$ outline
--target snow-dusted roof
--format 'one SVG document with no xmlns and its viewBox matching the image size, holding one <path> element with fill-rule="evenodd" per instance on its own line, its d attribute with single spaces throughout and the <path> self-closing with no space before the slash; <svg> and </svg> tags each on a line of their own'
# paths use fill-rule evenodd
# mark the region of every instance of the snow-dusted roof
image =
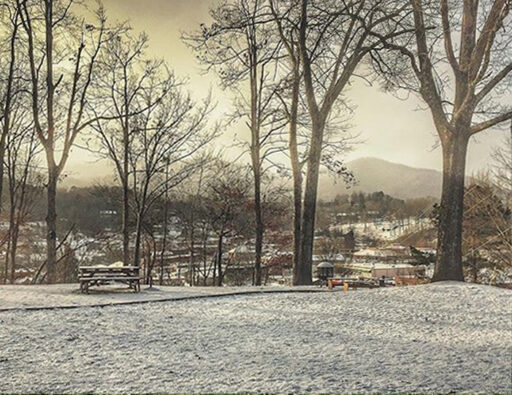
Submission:
<svg viewBox="0 0 512 395">
<path fill-rule="evenodd" d="M 370 262 L 362 262 L 360 263 L 348 264 L 345 266 L 350 267 L 366 269 L 379 269 L 377 270 L 386 269 L 397 269 L 414 268 L 415 266 L 405 263 L 398 263 L 394 264 L 388 263 L 382 263 L 378 262 L 374 263 Z"/>
<path fill-rule="evenodd" d="M 356 252 L 355 251 L 354 256 L 359 256 L 363 257 L 366 256 L 383 257 L 387 257 L 396 255 L 392 252 L 392 251 L 380 249 L 367 248 Z"/>
</svg>

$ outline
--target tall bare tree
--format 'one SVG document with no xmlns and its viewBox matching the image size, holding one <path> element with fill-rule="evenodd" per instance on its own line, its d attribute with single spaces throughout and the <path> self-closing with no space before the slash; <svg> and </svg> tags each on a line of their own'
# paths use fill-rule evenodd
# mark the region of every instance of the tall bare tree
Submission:
<svg viewBox="0 0 512 395">
<path fill-rule="evenodd" d="M 16 264 L 19 238 L 21 226 L 28 220 L 36 202 L 41 196 L 42 179 L 37 169 L 36 155 L 41 151 L 37 143 L 28 109 L 17 104 L 12 112 L 10 131 L 6 139 L 7 147 L 5 162 L 7 173 L 9 200 L 9 225 L 7 247 L 5 259 L 5 280 L 9 277 L 11 284 L 15 281 Z"/>
<path fill-rule="evenodd" d="M 1 111 L 0 114 L 1 127 L 0 142 L 0 213 L 2 210 L 3 186 L 4 176 L 4 160 L 8 135 L 11 124 L 11 114 L 13 102 L 20 93 L 22 86 L 19 82 L 21 76 L 22 62 L 19 58 L 20 53 L 18 44 L 20 25 L 21 24 L 18 7 L 13 1 L 5 1 L 0 4 L 0 11 L 2 14 L 1 25 L 2 36 L 5 37 L 5 42 L 0 42 L 0 47 L 2 50 L 2 61 L 0 61 L 2 69 L 2 74 L 0 88 L 1 95 L 0 100 Z M 4 74 L 4 70 L 8 71 Z"/>
<path fill-rule="evenodd" d="M 214 285 L 222 286 L 223 281 L 227 265 L 229 261 L 224 259 L 224 245 L 226 238 L 236 236 L 243 232 L 247 227 L 245 220 L 247 218 L 246 213 L 250 205 L 249 199 L 250 183 L 247 176 L 248 172 L 241 167 L 221 161 L 216 164 L 217 177 L 211 179 L 207 186 L 207 195 L 204 200 L 208 221 L 217 239 L 217 246 L 213 271 Z"/>
<path fill-rule="evenodd" d="M 57 242 L 58 235 L 56 201 L 58 181 L 63 172 L 73 146 L 80 132 L 96 120 L 90 113 L 90 89 L 99 55 L 106 42 L 117 35 L 107 29 L 105 11 L 101 5 L 96 10 L 93 23 L 86 23 L 85 19 L 75 16 L 72 12 L 72 7 L 77 5 L 77 1 L 43 0 L 16 0 L 19 14 L 24 30 L 24 39 L 28 61 L 32 109 L 35 131 L 45 153 L 47 169 L 47 238 L 47 283 L 54 283 L 56 279 L 55 273 Z"/>
<path fill-rule="evenodd" d="M 462 227 L 466 154 L 471 137 L 486 130 L 499 128 L 506 121 L 512 118 L 509 89 L 512 79 L 512 42 L 510 32 L 505 28 L 510 21 L 511 0 L 480 1 L 476 0 L 453 1 L 445 0 L 409 0 L 412 18 L 400 22 L 415 29 L 412 39 L 389 44 L 388 48 L 396 50 L 385 62 L 375 59 L 379 70 L 388 77 L 389 87 L 409 90 L 418 93 L 428 106 L 441 144 L 443 157 L 443 180 L 438 232 L 437 258 L 433 281 L 450 280 L 463 281 L 462 256 Z"/>
<path fill-rule="evenodd" d="M 326 130 L 333 117 L 333 113 L 345 89 L 353 77 L 357 68 L 366 57 L 373 56 L 384 49 L 385 45 L 410 31 L 410 28 L 402 28 L 398 22 L 409 12 L 402 1 L 369 1 L 363 0 L 355 2 L 324 0 L 302 0 L 300 4 L 301 9 L 298 36 L 298 47 L 301 61 L 306 100 L 311 122 L 311 138 L 307 156 L 303 208 L 301 222 L 301 241 L 300 258 L 297 270 L 294 270 L 294 284 L 312 284 L 312 259 L 314 239 L 316 206 L 319 173 Z"/>
<path fill-rule="evenodd" d="M 97 108 L 96 113 L 109 113 L 108 118 L 98 116 L 98 120 L 92 125 L 100 137 L 99 146 L 99 152 L 114 164 L 117 177 L 121 183 L 123 195 L 122 208 L 123 262 L 127 266 L 131 261 L 129 248 L 130 236 L 130 151 L 134 142 L 134 135 L 136 131 L 135 120 L 136 116 L 156 105 L 167 93 L 171 86 L 177 84 L 174 78 L 168 71 L 163 61 L 148 59 L 145 53 L 149 38 L 144 34 L 135 37 L 129 32 L 122 32 L 116 37 L 107 43 L 106 50 L 99 59 L 98 68 L 99 72 L 94 84 Z M 151 89 L 154 102 L 146 103 L 144 96 Z M 92 139 L 92 145 L 96 145 L 96 140 Z"/>
<path fill-rule="evenodd" d="M 293 275 L 294 283 L 298 283 L 299 278 L 301 243 L 302 204 L 303 188 L 303 169 L 305 162 L 304 158 L 300 156 L 299 141 L 299 113 L 301 94 L 301 82 L 302 78 L 301 59 L 298 42 L 298 29 L 300 18 L 299 1 L 288 1 L 284 5 L 273 0 L 269 1 L 270 10 L 286 55 L 289 65 L 288 76 L 283 81 L 286 88 L 283 93 L 279 92 L 278 97 L 281 101 L 288 123 L 288 144 L 293 183 L 293 205 L 294 209 L 293 226 Z"/>
<path fill-rule="evenodd" d="M 218 177 L 218 168 L 216 159 L 222 154 L 211 151 L 205 153 L 202 157 L 198 159 L 198 168 L 191 177 L 181 184 L 175 195 L 183 197 L 180 202 L 174 210 L 175 214 L 179 217 L 183 232 L 187 236 L 189 253 L 189 283 L 194 286 L 192 276 L 196 268 L 198 276 L 201 276 L 203 285 L 207 285 L 207 280 L 212 270 L 212 260 L 208 265 L 208 241 L 211 230 L 211 225 L 205 204 L 205 200 L 208 192 L 208 187 L 214 179 Z M 199 261 L 202 265 L 197 264 Z"/>
<path fill-rule="evenodd" d="M 264 223 L 262 203 L 262 180 L 266 162 L 270 156 L 281 148 L 271 143 L 273 134 L 282 127 L 275 105 L 275 59 L 279 52 L 280 42 L 272 38 L 266 15 L 266 5 L 264 0 L 235 0 L 222 3 L 211 11 L 213 22 L 210 26 L 202 25 L 200 32 L 184 36 L 187 43 L 195 50 L 200 61 L 206 65 L 208 69 L 213 69 L 218 73 L 223 87 L 231 89 L 236 97 L 234 116 L 236 120 L 245 119 L 251 136 L 249 146 L 253 179 L 255 226 L 255 285 L 261 285 L 261 262 L 264 232 Z"/>
<path fill-rule="evenodd" d="M 303 201 L 303 188 L 304 170 L 307 163 L 312 139 L 311 132 L 311 122 L 308 118 L 308 111 L 304 91 L 302 64 L 299 42 L 299 29 L 301 17 L 301 0 L 283 1 L 269 0 L 270 13 L 275 25 L 276 34 L 282 43 L 282 52 L 279 63 L 280 76 L 279 89 L 276 93 L 279 99 L 280 105 L 288 124 L 288 154 L 290 161 L 293 184 L 293 205 L 294 209 L 293 230 L 293 275 L 294 283 L 298 284 L 301 267 L 301 252 Z M 331 126 L 328 131 L 324 133 L 320 163 L 330 171 L 334 171 L 337 176 L 342 176 L 346 182 L 351 182 L 351 174 L 338 159 L 348 150 L 350 137 L 346 133 L 342 120 L 338 111 L 333 111 L 330 116 Z M 317 57 L 321 55 L 318 50 Z"/>
<path fill-rule="evenodd" d="M 145 92 L 143 105 L 146 110 L 137 116 L 133 124 L 135 131 L 133 137 L 133 142 L 129 152 L 129 159 L 136 220 L 136 233 L 134 257 L 134 265 L 139 265 L 141 240 L 145 217 L 148 211 L 166 192 L 175 187 L 189 177 L 198 168 L 197 156 L 217 135 L 217 126 L 210 126 L 208 117 L 213 107 L 210 96 L 203 100 L 202 104 L 196 104 L 186 92 L 182 90 L 180 85 L 174 78 L 171 87 L 165 97 L 158 101 L 158 105 L 150 105 L 160 93 L 157 83 L 149 84 L 150 88 Z"/>
</svg>

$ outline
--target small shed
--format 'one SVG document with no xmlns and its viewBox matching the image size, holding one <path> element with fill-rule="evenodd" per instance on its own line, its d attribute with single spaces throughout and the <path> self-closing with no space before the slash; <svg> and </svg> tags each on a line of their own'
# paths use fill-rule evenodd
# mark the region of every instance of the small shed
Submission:
<svg viewBox="0 0 512 395">
<path fill-rule="evenodd" d="M 329 262 L 324 261 L 317 265 L 316 270 L 317 276 L 323 283 L 327 283 L 329 279 L 333 278 L 334 274 L 334 266 Z"/>
</svg>

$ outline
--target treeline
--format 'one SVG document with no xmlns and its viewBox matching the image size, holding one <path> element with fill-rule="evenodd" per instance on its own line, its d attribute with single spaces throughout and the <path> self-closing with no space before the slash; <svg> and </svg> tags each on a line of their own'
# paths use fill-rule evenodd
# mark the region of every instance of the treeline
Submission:
<svg viewBox="0 0 512 395">
<path fill-rule="evenodd" d="M 358 216 L 363 219 L 402 219 L 410 217 L 420 217 L 432 207 L 438 200 L 432 197 L 405 199 L 397 199 L 380 191 L 371 193 L 355 192 L 336 196 L 334 200 L 330 201 L 320 201 L 320 208 L 325 210 L 333 214 L 344 214 L 347 216 Z"/>
<path fill-rule="evenodd" d="M 101 185 L 103 186 L 75 187 L 60 191 L 57 201 L 57 207 L 61 218 L 68 224 L 75 224 L 78 230 L 91 236 L 112 228 L 117 231 L 121 230 L 122 216 L 122 191 L 121 187 Z M 426 212 L 430 212 L 437 200 L 430 197 L 409 199 L 405 200 L 394 198 L 381 192 L 369 193 L 360 193 L 346 195 L 339 195 L 332 201 L 320 201 L 318 211 L 318 226 L 322 228 L 322 222 L 326 222 L 326 226 L 334 223 L 337 214 L 357 215 L 361 218 L 369 220 L 378 219 L 402 219 L 410 217 L 419 217 Z M 168 211 L 172 216 L 183 217 L 183 213 L 192 211 L 192 197 L 185 194 L 181 196 L 174 194 L 168 203 Z M 161 225 L 163 221 L 165 201 L 161 199 L 155 203 L 148 217 L 150 222 Z M 44 221 L 45 211 L 44 202 L 38 201 L 33 210 L 30 217 L 32 221 Z M 274 198 L 284 204 L 288 198 L 288 190 L 283 189 L 280 196 Z M 282 232 L 289 232 L 289 227 L 282 224 Z M 198 218 L 202 215 L 198 206 L 195 210 Z M 246 221 L 250 222 L 250 209 L 246 214 Z M 134 230 L 135 222 L 131 221 L 130 229 Z M 330 217 L 323 221 L 323 215 Z M 281 207 L 286 211 L 289 207 Z"/>
<path fill-rule="evenodd" d="M 229 0 L 212 7 L 211 20 L 184 34 L 182 38 L 206 70 L 216 75 L 220 87 L 230 92 L 234 100 L 230 113 L 220 122 L 210 115 L 215 107 L 211 97 L 195 98 L 187 90 L 185 81 L 174 74 L 169 64 L 148 54 L 149 39 L 144 33 L 136 32 L 126 23 L 112 23 L 100 2 L 71 0 L 2 0 L 0 79 L 1 114 L 0 163 L 0 198 L 6 172 L 10 197 L 0 205 L 10 224 L 6 239 L 10 256 L 4 261 L 13 268 L 18 230 L 36 200 L 33 193 L 44 188 L 46 200 L 46 280 L 55 283 L 59 241 L 65 234 L 58 216 L 58 186 L 77 143 L 111 162 L 121 193 L 121 229 L 124 264 L 140 264 L 145 227 L 154 208 L 192 178 L 201 179 L 204 166 L 223 155 L 210 149 L 218 135 L 235 121 L 246 126 L 250 137 L 241 143 L 248 158 L 250 189 L 255 256 L 255 284 L 261 284 L 261 261 L 265 230 L 265 193 L 273 177 L 289 172 L 292 180 L 293 284 L 311 284 L 319 172 L 322 165 L 350 182 L 352 175 L 344 164 L 344 155 L 351 142 L 348 123 L 352 109 L 345 97 L 355 77 L 382 84 L 387 91 L 418 94 L 430 111 L 443 153 L 443 189 L 440 203 L 438 250 L 434 280 L 462 280 L 462 234 L 465 167 L 467 148 L 471 137 L 512 119 L 512 111 L 506 99 L 512 70 L 510 31 L 501 28 L 510 22 L 510 1 L 500 0 L 479 3 L 436 0 L 413 1 L 255 0 Z M 135 226 L 135 236 L 131 241 L 131 225 Z M 136 249 L 131 253 L 129 246 L 132 240 Z"/>
<path fill-rule="evenodd" d="M 59 221 L 63 222 L 63 228 L 68 229 L 68 224 L 74 224 L 78 230 L 87 235 L 93 235 L 103 231 L 109 226 L 110 221 L 106 216 L 101 214 L 104 210 L 115 210 L 118 216 L 116 228 L 119 228 L 121 208 L 119 198 L 121 191 L 119 187 L 93 186 L 89 187 L 72 187 L 68 189 L 59 189 L 57 201 L 57 209 L 59 213 Z M 38 222 L 45 221 L 46 211 L 46 204 L 43 191 L 40 186 L 36 198 L 33 203 L 30 211 L 25 218 L 25 223 L 30 222 Z M 4 199 L 8 198 L 8 194 L 4 193 Z M 108 190 L 108 194 L 105 194 L 105 190 Z"/>
</svg>

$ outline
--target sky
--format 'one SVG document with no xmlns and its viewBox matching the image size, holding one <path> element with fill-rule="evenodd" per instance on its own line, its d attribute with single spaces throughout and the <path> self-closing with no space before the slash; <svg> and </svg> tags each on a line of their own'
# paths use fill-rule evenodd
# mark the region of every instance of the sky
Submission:
<svg viewBox="0 0 512 395">
<path fill-rule="evenodd" d="M 355 79 L 347 92 L 347 97 L 354 105 L 355 110 L 351 122 L 352 128 L 351 133 L 358 136 L 358 143 L 346 157 L 346 161 L 362 157 L 375 157 L 415 167 L 441 169 L 442 165 L 440 148 L 435 148 L 437 140 L 431 117 L 423 102 L 414 96 L 399 99 L 388 93 L 382 92 L 378 86 L 369 86 L 367 82 Z M 231 101 L 228 94 L 217 87 L 218 80 L 214 73 L 205 74 L 203 69 L 196 60 L 192 52 L 181 40 L 181 33 L 197 29 L 200 23 L 209 23 L 209 9 L 217 0 L 103 0 L 110 21 L 128 21 L 135 31 L 148 33 L 150 40 L 149 55 L 165 59 L 171 66 L 179 77 L 188 78 L 188 87 L 192 95 L 198 100 L 208 95 L 210 89 L 218 105 L 216 111 L 219 117 L 230 112 Z M 83 183 L 98 181 L 112 173 L 107 162 L 98 160 L 89 153 L 76 148 L 67 167 L 67 173 L 70 180 L 79 180 Z M 478 135 L 471 143 L 468 154 L 467 169 L 469 174 L 487 167 L 490 162 L 490 153 L 503 139 L 505 132 L 492 130 Z M 239 152 L 230 147 L 235 135 L 242 137 L 248 134 L 248 130 L 241 126 L 235 130 L 226 130 L 216 144 L 225 147 L 226 155 L 238 156 Z"/>
</svg>

